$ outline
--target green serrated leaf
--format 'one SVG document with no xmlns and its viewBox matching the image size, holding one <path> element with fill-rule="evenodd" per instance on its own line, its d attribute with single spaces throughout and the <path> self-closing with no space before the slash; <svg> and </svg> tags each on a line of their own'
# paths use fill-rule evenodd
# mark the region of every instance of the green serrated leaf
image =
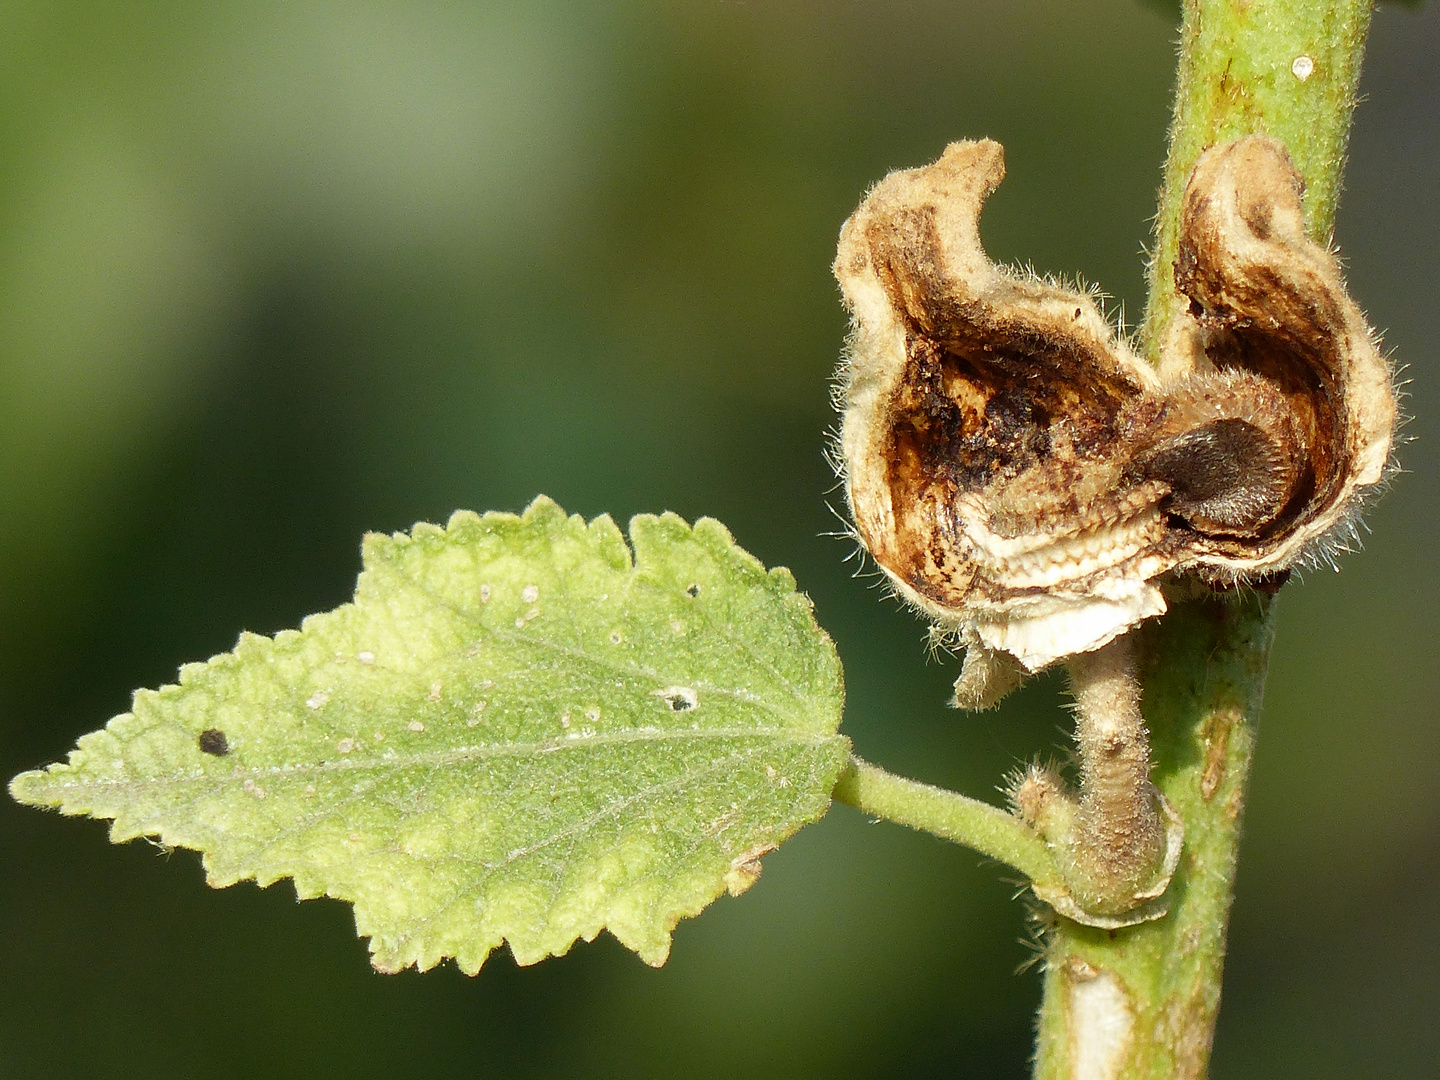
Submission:
<svg viewBox="0 0 1440 1080">
<path fill-rule="evenodd" d="M 522 515 L 456 513 L 446 529 L 421 524 L 410 535 L 368 536 L 355 601 L 272 639 L 243 634 L 235 652 L 181 668 L 179 685 L 136 692 L 133 710 L 81 739 L 66 763 L 15 777 L 10 790 L 19 801 L 112 820 L 115 842 L 146 836 L 201 851 L 211 885 L 294 878 L 298 896 L 349 899 L 378 969 L 429 968 L 449 956 L 470 973 L 502 942 L 526 965 L 608 930 L 652 965 L 664 963 L 676 921 L 753 882 L 761 855 L 826 810 L 849 745 L 837 732 L 843 695 L 840 663 L 787 570 L 766 570 L 714 520 L 639 516 L 630 523 L 635 557 L 608 516 L 587 524 L 542 497 Z"/>
</svg>

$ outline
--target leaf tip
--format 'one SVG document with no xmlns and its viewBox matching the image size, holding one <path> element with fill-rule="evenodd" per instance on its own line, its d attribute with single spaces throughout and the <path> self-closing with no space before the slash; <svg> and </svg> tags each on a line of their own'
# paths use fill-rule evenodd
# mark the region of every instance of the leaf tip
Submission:
<svg viewBox="0 0 1440 1080">
<path fill-rule="evenodd" d="M 693 527 L 694 534 L 701 539 L 710 539 L 727 549 L 736 546 L 733 534 L 724 524 L 715 518 L 707 517 L 701 517 L 696 520 Z"/>
<path fill-rule="evenodd" d="M 412 542 L 432 542 L 445 539 L 445 529 L 433 523 L 423 521 L 416 522 L 410 531 L 409 536 Z"/>
<path fill-rule="evenodd" d="M 556 524 L 566 520 L 567 515 L 557 502 L 542 494 L 536 496 L 522 513 L 521 520 L 527 523 L 544 524 Z"/>
<path fill-rule="evenodd" d="M 452 534 L 469 532 L 480 526 L 482 522 L 481 516 L 472 510 L 458 509 L 452 513 L 445 527 L 446 532 Z"/>
<path fill-rule="evenodd" d="M 761 874 L 763 856 L 778 849 L 776 844 L 767 842 L 756 846 L 735 857 L 723 877 L 723 882 L 728 893 L 733 897 L 738 897 L 750 889 L 758 880 Z"/>
<path fill-rule="evenodd" d="M 602 555 L 613 568 L 620 572 L 627 572 L 633 569 L 633 554 L 629 544 L 612 517 L 607 512 L 592 520 L 586 528 Z"/>
<path fill-rule="evenodd" d="M 46 776 L 46 770 L 31 770 L 19 774 L 12 779 L 8 786 L 9 795 L 19 804 L 36 807 L 47 807 L 53 805 L 42 793 Z"/>
<path fill-rule="evenodd" d="M 693 531 L 696 541 L 718 558 L 722 558 L 736 564 L 750 574 L 763 575 L 766 571 L 763 561 L 738 544 L 728 527 L 714 518 L 703 517 L 696 520 Z"/>
<path fill-rule="evenodd" d="M 775 566 L 768 571 L 768 577 L 771 587 L 778 593 L 795 593 L 799 587 L 792 572 L 785 566 Z M 801 594 L 807 606 L 811 603 L 808 596 Z"/>
<path fill-rule="evenodd" d="M 362 567 L 368 570 L 374 565 L 384 561 L 402 541 L 406 534 L 398 532 L 390 535 L 374 531 L 363 534 L 361 545 Z"/>
<path fill-rule="evenodd" d="M 178 673 L 178 683 L 182 686 L 187 686 L 203 676 L 208 666 L 207 662 L 202 661 L 186 662 L 180 666 Z"/>
</svg>

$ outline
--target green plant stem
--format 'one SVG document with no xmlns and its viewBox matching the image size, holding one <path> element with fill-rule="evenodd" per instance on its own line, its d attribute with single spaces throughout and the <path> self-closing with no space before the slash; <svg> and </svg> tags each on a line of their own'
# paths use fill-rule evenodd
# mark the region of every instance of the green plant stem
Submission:
<svg viewBox="0 0 1440 1080">
<path fill-rule="evenodd" d="M 1141 630 L 1143 709 L 1151 730 L 1154 761 L 1152 778 L 1186 822 L 1185 852 L 1170 891 L 1171 913 L 1158 921 L 1109 933 L 1058 919 L 1048 947 L 1035 1076 L 1044 1080 L 1187 1079 L 1205 1076 L 1219 1003 L 1224 950 L 1247 782 L 1272 630 L 1273 602 L 1251 594 L 1174 603 L 1169 614 Z M 1142 339 L 1152 360 L 1181 301 L 1172 284 L 1178 212 L 1183 185 L 1203 149 L 1254 131 L 1284 140 L 1306 183 L 1306 228 L 1322 243 L 1330 236 L 1370 7 L 1368 0 L 1185 0 L 1176 104 Z M 1303 81 L 1292 67 L 1299 56 L 1308 56 L 1314 67 Z"/>
<path fill-rule="evenodd" d="M 874 816 L 931 833 L 962 844 L 1013 867 L 1034 882 L 1058 881 L 1058 869 L 1043 839 L 1015 815 L 984 802 L 947 790 L 897 776 L 853 756 L 832 792 L 833 798 Z"/>
<path fill-rule="evenodd" d="M 1187 824 L 1183 858 L 1169 889 L 1170 913 L 1162 919 L 1109 933 L 1057 918 L 1046 955 L 1043 1001 L 1039 1019 L 1036 1076 L 1045 1080 L 1073 1080 L 1080 1077 L 1168 1080 L 1204 1077 L 1219 1002 L 1227 920 L 1231 902 L 1241 821 L 1270 639 L 1272 602 L 1252 596 L 1242 601 L 1217 598 L 1174 605 L 1166 618 L 1141 630 L 1145 710 L 1151 729 L 1155 781 Z M 1124 1008 L 1126 1032 L 1111 1071 L 1087 1072 L 1077 1066 L 1083 1058 L 1094 1058 L 1091 1025 L 1106 1023 L 1082 997 L 1099 980 L 1113 980 L 1111 997 Z"/>
<path fill-rule="evenodd" d="M 1146 355 L 1154 362 L 1168 325 L 1182 303 L 1173 279 L 1180 205 L 1185 183 L 1200 154 L 1209 147 L 1251 133 L 1265 133 L 1283 140 L 1306 183 L 1304 202 L 1307 229 L 1314 240 L 1330 241 L 1371 7 L 1367 0 L 1185 0 L 1174 116 L 1156 224 L 1156 242 L 1149 270 L 1149 296 L 1140 336 Z M 1314 66 L 1305 80 L 1296 76 L 1294 65 L 1299 57 L 1308 57 Z"/>
</svg>

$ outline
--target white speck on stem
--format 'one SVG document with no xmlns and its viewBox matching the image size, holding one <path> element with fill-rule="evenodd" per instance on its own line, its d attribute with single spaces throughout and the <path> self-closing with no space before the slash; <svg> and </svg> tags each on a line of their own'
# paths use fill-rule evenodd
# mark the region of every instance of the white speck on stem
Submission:
<svg viewBox="0 0 1440 1080">
<path fill-rule="evenodd" d="M 623 639 L 622 633 L 618 629 L 610 631 L 609 640 L 612 645 L 618 645 L 622 643 Z"/>
<path fill-rule="evenodd" d="M 302 789 L 302 794 L 309 796 L 316 794 L 316 786 L 312 783 L 306 783 Z"/>
<path fill-rule="evenodd" d="M 330 700 L 330 696 L 328 692 L 324 690 L 318 690 L 305 701 L 306 706 L 312 710 L 316 710 L 324 706 Z"/>
<path fill-rule="evenodd" d="M 417 720 L 415 721 L 411 721 L 407 726 L 408 730 L 415 733 L 419 733 L 425 731 L 425 724 Z"/>
<path fill-rule="evenodd" d="M 1315 62 L 1310 56 L 1303 54 L 1296 57 L 1291 64 L 1291 70 L 1293 75 L 1302 82 L 1307 80 L 1315 70 Z"/>
<path fill-rule="evenodd" d="M 488 603 L 492 594 L 491 586 L 487 584 L 481 584 L 479 591 L 479 598 L 482 603 Z"/>
<path fill-rule="evenodd" d="M 567 712 L 561 714 L 560 721 L 562 728 L 568 729 L 571 724 L 571 719 L 570 714 Z"/>
<path fill-rule="evenodd" d="M 374 740 L 377 742 L 383 742 L 385 738 L 384 732 L 380 731 L 376 731 L 373 736 Z"/>
<path fill-rule="evenodd" d="M 1129 1046 L 1135 1017 L 1128 996 L 1120 981 L 1111 971 L 1098 970 L 1085 962 L 1073 962 L 1068 966 L 1070 1006 L 1069 1037 L 1073 1080 L 1119 1080 Z"/>
<path fill-rule="evenodd" d="M 598 721 L 601 715 L 601 710 L 597 707 L 592 706 L 586 709 L 584 713 L 586 719 L 592 723 Z"/>
<path fill-rule="evenodd" d="M 346 737 L 338 741 L 337 746 L 338 752 L 342 754 L 349 754 L 355 749 L 355 741 L 351 738 Z"/>
<path fill-rule="evenodd" d="M 367 665 L 372 665 L 375 661 L 375 654 L 367 650 L 357 653 L 356 659 L 362 664 Z"/>
<path fill-rule="evenodd" d="M 481 715 L 487 707 L 487 702 L 484 700 L 480 700 L 472 707 L 466 721 L 468 727 L 478 726 L 481 719 Z"/>
<path fill-rule="evenodd" d="M 441 693 L 443 688 L 443 684 L 441 680 L 436 680 L 431 683 L 428 699 L 433 702 L 437 702 L 441 700 Z"/>
<path fill-rule="evenodd" d="M 526 585 L 521 593 L 521 598 L 524 603 L 533 604 L 538 600 L 539 594 L 539 589 L 537 585 L 533 584 Z"/>
</svg>

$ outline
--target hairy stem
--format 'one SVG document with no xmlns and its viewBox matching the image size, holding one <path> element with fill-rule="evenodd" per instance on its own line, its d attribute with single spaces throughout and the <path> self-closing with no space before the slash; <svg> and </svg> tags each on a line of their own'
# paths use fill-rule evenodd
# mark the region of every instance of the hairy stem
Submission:
<svg viewBox="0 0 1440 1080">
<path fill-rule="evenodd" d="M 1018 817 L 990 804 L 947 790 L 897 776 L 853 756 L 832 792 L 833 798 L 874 816 L 928 832 L 962 844 L 1015 868 L 1034 882 L 1049 883 L 1059 880 L 1056 864 L 1044 841 Z"/>
<path fill-rule="evenodd" d="M 1171 912 L 1163 919 L 1112 932 L 1058 920 L 1047 953 L 1044 998 L 1039 1018 L 1036 1076 L 1045 1080 L 1180 1080 L 1205 1076 L 1219 1003 L 1223 958 L 1245 794 L 1272 626 L 1272 602 L 1252 594 L 1174 603 L 1168 615 L 1140 631 L 1143 708 L 1152 735 L 1153 781 L 1186 823 L 1184 856 L 1170 888 Z M 1173 277 L 1179 204 L 1185 181 L 1204 148 L 1250 133 L 1264 132 L 1283 141 L 1306 182 L 1306 225 L 1312 239 L 1329 240 L 1370 8 L 1367 0 L 1185 0 L 1177 94 L 1142 341 L 1152 360 L 1180 304 Z"/>
<path fill-rule="evenodd" d="M 1371 0 L 1184 0 L 1176 99 L 1149 273 L 1149 295 L 1140 337 L 1147 355 L 1154 362 L 1168 325 L 1183 302 L 1174 285 L 1180 203 L 1188 175 L 1204 149 L 1249 133 L 1264 133 L 1282 139 L 1306 183 L 1304 205 L 1308 233 L 1322 244 L 1330 239 L 1341 183 L 1345 152 L 1371 9 Z"/>
<path fill-rule="evenodd" d="M 1153 734 L 1153 779 L 1186 823 L 1184 856 L 1167 892 L 1171 910 L 1164 919 L 1110 932 L 1058 919 L 1047 953 L 1036 1075 L 1047 1080 L 1131 1078 L 1198 1078 L 1204 1076 L 1219 999 L 1226 924 L 1232 893 L 1241 819 L 1271 632 L 1271 602 L 1252 596 L 1244 600 L 1220 597 L 1176 605 L 1168 616 L 1141 629 L 1143 704 Z M 1105 1040 L 1116 1030 L 1127 1031 L 1123 1046 Z M 1109 1062 L 1113 1050 L 1113 1070 L 1092 1067 L 1098 1056 Z"/>
<path fill-rule="evenodd" d="M 1117 914 L 1135 906 L 1135 895 L 1155 881 L 1166 852 L 1165 831 L 1150 782 L 1151 752 L 1141 709 L 1134 636 L 1126 634 L 1095 652 L 1076 655 L 1069 663 L 1076 706 L 1076 739 L 1080 770 L 1079 805 L 1064 871 L 1072 893 L 1082 908 L 1101 914 Z"/>
</svg>

